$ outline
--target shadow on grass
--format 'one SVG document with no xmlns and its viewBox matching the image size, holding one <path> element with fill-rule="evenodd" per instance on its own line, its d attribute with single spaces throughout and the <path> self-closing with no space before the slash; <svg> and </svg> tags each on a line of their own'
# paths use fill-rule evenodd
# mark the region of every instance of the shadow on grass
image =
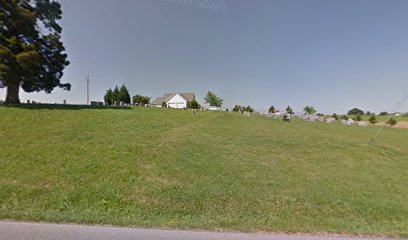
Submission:
<svg viewBox="0 0 408 240">
<path fill-rule="evenodd" d="M 124 110 L 130 110 L 131 108 L 132 107 L 124 106 L 100 106 L 80 105 L 72 105 L 52 104 L 3 104 L 5 105 L 0 105 L 0 106 L 16 108 L 32 109 L 34 110 L 38 109 L 59 110 L 73 110 L 92 109 L 103 109 Z"/>
</svg>

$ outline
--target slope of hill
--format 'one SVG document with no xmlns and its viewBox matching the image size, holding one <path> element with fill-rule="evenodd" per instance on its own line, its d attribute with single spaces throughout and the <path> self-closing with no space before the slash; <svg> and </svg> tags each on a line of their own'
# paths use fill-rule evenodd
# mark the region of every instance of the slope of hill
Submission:
<svg viewBox="0 0 408 240">
<path fill-rule="evenodd" d="M 288 123 L 262 117 L 248 117 L 226 112 L 205 112 L 194 115 L 190 111 L 152 108 L 110 109 L 28 109 L 0 107 L 0 219 L 6 219 L 164 227 L 196 229 L 227 229 L 248 231 L 325 232 L 338 233 L 408 235 L 408 131 L 403 129 L 385 128 L 376 144 L 370 145 L 369 140 L 375 133 L 376 127 L 343 126 L 339 124 L 311 123 L 298 120 Z"/>
</svg>

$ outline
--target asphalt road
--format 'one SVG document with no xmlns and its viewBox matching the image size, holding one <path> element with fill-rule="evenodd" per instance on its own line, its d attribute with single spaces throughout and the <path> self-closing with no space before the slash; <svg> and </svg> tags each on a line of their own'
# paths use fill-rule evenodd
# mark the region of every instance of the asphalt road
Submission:
<svg viewBox="0 0 408 240">
<path fill-rule="evenodd" d="M 121 227 L 97 226 L 72 225 L 66 224 L 27 223 L 23 222 L 14 222 L 0 221 L 0 240 L 90 240 L 134 240 L 138 239 L 149 240 L 214 240 L 321 240 L 326 239 L 330 240 L 351 239 L 355 240 L 368 239 L 385 239 L 383 238 L 368 238 L 324 235 L 320 236 L 304 235 L 267 234 L 228 233 L 215 232 L 195 231 L 170 230 L 154 229 L 127 228 Z"/>
</svg>

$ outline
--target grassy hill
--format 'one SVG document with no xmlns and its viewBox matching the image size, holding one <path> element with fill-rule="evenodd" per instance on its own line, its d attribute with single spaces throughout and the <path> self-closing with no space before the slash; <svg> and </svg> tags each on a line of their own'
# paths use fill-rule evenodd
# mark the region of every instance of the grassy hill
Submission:
<svg viewBox="0 0 408 240">
<path fill-rule="evenodd" d="M 299 120 L 288 123 L 262 117 L 247 117 L 227 112 L 207 112 L 194 115 L 189 111 L 166 109 L 143 108 L 121 109 L 52 109 L 29 109 L 0 107 L 0 219 L 89 223 L 140 226 L 207 229 L 227 229 L 248 231 L 327 232 L 335 233 L 408 235 L 408 129 L 385 128 L 377 143 L 370 145 L 369 141 L 378 127 L 343 126 L 339 124 L 312 123 Z"/>
</svg>

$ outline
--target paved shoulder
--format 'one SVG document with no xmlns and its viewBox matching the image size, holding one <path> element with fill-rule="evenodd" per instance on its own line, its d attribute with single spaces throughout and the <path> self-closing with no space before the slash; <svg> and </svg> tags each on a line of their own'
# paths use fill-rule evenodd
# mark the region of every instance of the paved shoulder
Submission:
<svg viewBox="0 0 408 240">
<path fill-rule="evenodd" d="M 56 239 L 63 240 L 133 240 L 137 239 L 150 240 L 168 240 L 172 239 L 181 240 L 267 240 L 287 240 L 291 239 L 298 240 L 319 240 L 328 239 L 332 240 L 347 239 L 353 239 L 358 240 L 366 238 L 353 238 L 338 236 L 322 236 L 300 235 L 268 234 L 227 233 L 196 231 L 167 230 L 153 229 L 127 228 L 122 227 L 92 226 L 61 224 L 30 223 L 18 222 L 10 222 L 0 221 L 0 240 L 52 240 Z"/>
</svg>

